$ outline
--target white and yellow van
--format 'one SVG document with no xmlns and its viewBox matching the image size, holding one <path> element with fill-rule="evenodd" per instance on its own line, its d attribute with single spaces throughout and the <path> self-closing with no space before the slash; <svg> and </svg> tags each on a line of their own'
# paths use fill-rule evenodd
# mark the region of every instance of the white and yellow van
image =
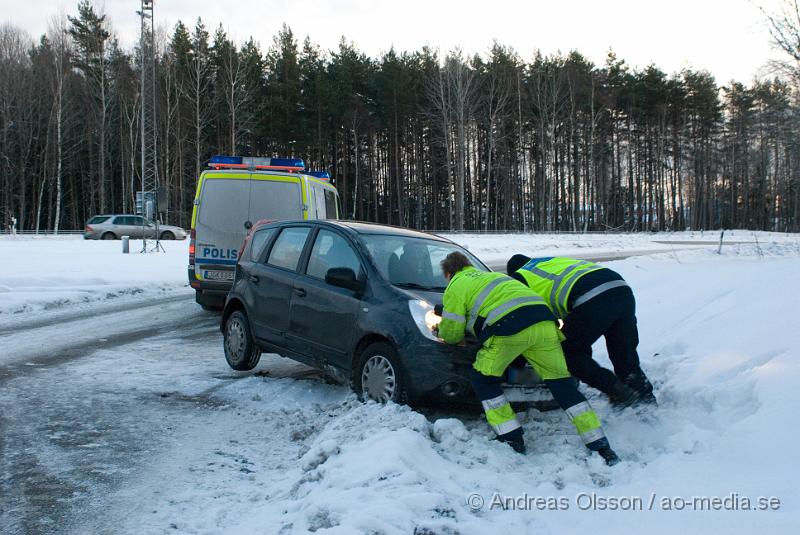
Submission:
<svg viewBox="0 0 800 535">
<path fill-rule="evenodd" d="M 196 290 L 196 301 L 205 308 L 221 308 L 233 281 L 239 249 L 249 229 L 259 220 L 318 219 L 338 219 L 339 203 L 336 188 L 330 184 L 327 172 L 305 172 L 303 161 L 299 159 L 214 156 L 209 162 L 209 169 L 202 172 L 198 182 L 192 217 L 188 273 L 190 285 Z"/>
</svg>

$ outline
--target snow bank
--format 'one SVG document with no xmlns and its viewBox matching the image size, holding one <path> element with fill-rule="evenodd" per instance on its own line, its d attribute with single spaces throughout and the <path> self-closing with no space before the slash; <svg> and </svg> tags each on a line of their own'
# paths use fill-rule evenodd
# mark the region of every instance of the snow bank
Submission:
<svg viewBox="0 0 800 535">
<path fill-rule="evenodd" d="M 187 290 L 186 266 L 188 261 L 188 241 L 162 241 L 166 253 L 139 254 L 142 242 L 138 240 L 130 242 L 131 255 L 121 254 L 121 241 L 105 241 L 83 240 L 81 236 L 55 237 L 31 236 L 1 236 L 0 244 L 0 315 L 58 309 L 67 305 Z"/>
<path fill-rule="evenodd" d="M 521 253 L 531 256 L 580 256 L 588 253 L 604 255 L 612 253 L 635 252 L 641 254 L 667 252 L 689 248 L 715 248 L 720 238 L 720 231 L 700 232 L 687 231 L 670 233 L 637 233 L 615 234 L 611 233 L 567 234 L 477 234 L 462 233 L 442 235 L 466 247 L 483 261 L 489 263 L 505 262 L 512 254 Z M 768 232 L 755 232 L 743 230 L 727 230 L 724 235 L 723 248 L 732 247 L 727 243 L 738 242 L 747 242 L 765 247 L 775 244 L 793 247 L 800 252 L 800 235 Z"/>
<path fill-rule="evenodd" d="M 532 409 L 521 416 L 529 445 L 528 455 L 519 456 L 506 446 L 489 440 L 491 434 L 479 415 L 432 415 L 429 419 L 407 407 L 329 400 L 316 411 L 308 408 L 308 398 L 300 407 L 302 424 L 312 429 L 289 469 L 257 481 L 269 493 L 240 515 L 214 508 L 193 526 L 239 533 L 486 533 L 501 526 L 509 532 L 559 533 L 563 532 L 628 533 L 672 533 L 686 529 L 711 533 L 792 532 L 799 520 L 796 459 L 797 427 L 793 424 L 800 369 L 800 332 L 797 328 L 796 304 L 800 296 L 800 261 L 796 248 L 736 246 L 719 256 L 705 250 L 631 259 L 611 264 L 632 284 L 638 296 L 642 362 L 654 381 L 660 404 L 658 410 L 614 412 L 595 391 L 586 390 L 623 462 L 612 469 L 586 452 L 562 412 L 540 413 Z M 743 510 L 746 498 L 754 507 L 759 496 L 780 501 L 777 510 Z M 496 504 L 505 498 L 534 504 L 526 510 L 504 508 Z M 242 389 L 261 389 L 259 381 L 239 380 L 235 399 L 242 400 Z M 610 500 L 632 505 L 635 510 L 607 510 Z M 272 400 L 247 405 L 270 414 Z M 597 344 L 596 357 L 608 365 L 604 346 Z M 705 504 L 717 498 L 721 510 L 710 510 Z"/>
</svg>

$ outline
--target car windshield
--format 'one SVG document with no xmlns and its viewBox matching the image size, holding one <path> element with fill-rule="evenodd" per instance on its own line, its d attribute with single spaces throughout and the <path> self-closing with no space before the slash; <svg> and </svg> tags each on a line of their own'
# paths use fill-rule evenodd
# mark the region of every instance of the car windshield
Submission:
<svg viewBox="0 0 800 535">
<path fill-rule="evenodd" d="M 440 241 L 406 236 L 369 234 L 364 234 L 363 240 L 381 274 L 392 284 L 403 288 L 433 291 L 444 291 L 448 283 L 441 272 L 440 263 L 450 252 L 458 251 L 466 255 L 477 269 L 488 270 L 479 260 L 458 245 Z"/>
</svg>

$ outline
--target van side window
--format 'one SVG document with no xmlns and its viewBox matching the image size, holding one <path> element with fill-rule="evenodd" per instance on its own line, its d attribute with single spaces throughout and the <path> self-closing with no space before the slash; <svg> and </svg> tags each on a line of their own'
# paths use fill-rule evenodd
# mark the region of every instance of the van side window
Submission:
<svg viewBox="0 0 800 535">
<path fill-rule="evenodd" d="M 337 210 L 337 198 L 335 193 L 329 190 L 325 190 L 325 200 L 327 216 L 325 217 L 328 219 L 338 219 Z"/>
<path fill-rule="evenodd" d="M 297 270 L 299 260 L 301 256 L 308 235 L 310 231 L 310 227 L 291 227 L 283 230 L 277 239 L 271 250 L 267 263 L 274 266 L 292 270 Z"/>
<path fill-rule="evenodd" d="M 321 186 L 313 185 L 312 189 L 313 193 L 313 199 L 315 211 L 315 217 L 318 219 L 326 219 L 324 192 L 324 190 Z"/>
<path fill-rule="evenodd" d="M 111 218 L 109 217 L 111 216 L 95 216 L 88 221 L 87 224 L 99 224 L 104 222 Z"/>
<path fill-rule="evenodd" d="M 275 233 L 276 229 L 272 228 L 259 230 L 253 235 L 251 240 L 250 253 L 250 257 L 252 261 L 257 262 L 260 258 L 266 244 Z"/>
<path fill-rule="evenodd" d="M 333 232 L 325 230 L 320 230 L 316 238 L 311 254 L 306 272 L 310 276 L 324 280 L 327 271 L 332 268 L 351 268 L 358 277 L 361 269 L 359 258 L 348 242 L 341 236 Z"/>
</svg>

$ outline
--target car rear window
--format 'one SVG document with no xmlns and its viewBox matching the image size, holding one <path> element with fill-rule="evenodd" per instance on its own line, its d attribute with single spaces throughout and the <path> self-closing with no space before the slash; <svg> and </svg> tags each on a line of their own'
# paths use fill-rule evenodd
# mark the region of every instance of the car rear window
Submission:
<svg viewBox="0 0 800 535">
<path fill-rule="evenodd" d="M 308 235 L 310 231 L 310 227 L 291 227 L 284 229 L 278 237 L 269 255 L 268 264 L 278 267 L 296 271 Z"/>
<path fill-rule="evenodd" d="M 87 224 L 99 224 L 104 222 L 110 219 L 110 216 L 95 216 L 88 221 Z"/>
<path fill-rule="evenodd" d="M 265 245 L 276 232 L 276 228 L 270 228 L 268 229 L 262 229 L 255 232 L 251 240 L 250 257 L 252 261 L 257 262 L 261 256 Z"/>
</svg>

